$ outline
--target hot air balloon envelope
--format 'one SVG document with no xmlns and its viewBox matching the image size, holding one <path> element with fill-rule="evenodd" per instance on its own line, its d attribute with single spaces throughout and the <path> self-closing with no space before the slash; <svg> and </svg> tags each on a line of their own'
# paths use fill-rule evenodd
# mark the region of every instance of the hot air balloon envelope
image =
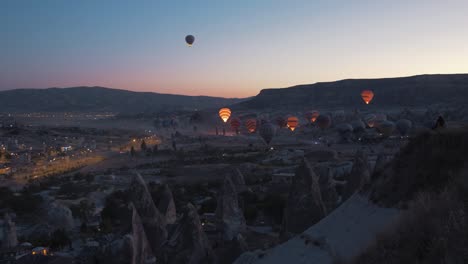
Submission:
<svg viewBox="0 0 468 264">
<path fill-rule="evenodd" d="M 293 116 L 289 117 L 288 116 L 287 123 L 287 127 L 292 131 L 294 131 L 298 125 L 299 123 L 299 121 L 297 117 Z"/>
<path fill-rule="evenodd" d="M 369 104 L 372 100 L 374 96 L 374 95 L 373 91 L 369 90 L 363 90 L 361 93 L 361 97 L 363 101 L 367 104 Z"/>
<path fill-rule="evenodd" d="M 241 122 L 240 122 L 239 118 L 232 118 L 230 122 L 232 128 L 233 128 L 237 133 L 240 126 Z"/>
<path fill-rule="evenodd" d="M 250 133 L 254 133 L 256 130 L 257 124 L 257 120 L 255 119 L 248 119 L 245 124 L 247 129 Z"/>
<path fill-rule="evenodd" d="M 188 46 L 192 46 L 195 40 L 195 37 L 192 35 L 187 35 L 185 38 L 185 40 Z"/>
<path fill-rule="evenodd" d="M 222 120 L 226 123 L 229 118 L 231 114 L 231 110 L 228 108 L 221 108 L 219 111 L 219 115 Z"/>
</svg>

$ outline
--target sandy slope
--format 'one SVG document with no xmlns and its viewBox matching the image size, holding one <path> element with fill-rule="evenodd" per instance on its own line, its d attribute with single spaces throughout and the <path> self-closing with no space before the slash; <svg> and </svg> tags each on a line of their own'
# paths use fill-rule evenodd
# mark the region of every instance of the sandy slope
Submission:
<svg viewBox="0 0 468 264">
<path fill-rule="evenodd" d="M 329 215 L 303 233 L 276 247 L 264 252 L 259 251 L 243 253 L 235 262 L 236 264 L 265 263 L 318 263 L 323 264 L 332 263 L 335 258 L 349 259 L 357 254 L 372 242 L 376 234 L 395 221 L 400 212 L 397 209 L 381 208 L 369 202 L 367 198 L 359 194 L 355 194 L 338 208 Z"/>
</svg>

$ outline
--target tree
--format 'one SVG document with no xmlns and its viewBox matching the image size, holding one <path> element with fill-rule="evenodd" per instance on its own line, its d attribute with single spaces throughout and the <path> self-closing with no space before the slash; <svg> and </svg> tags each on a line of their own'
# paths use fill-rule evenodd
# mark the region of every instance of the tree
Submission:
<svg viewBox="0 0 468 264">
<path fill-rule="evenodd" d="M 141 144 L 141 146 L 140 146 L 142 151 L 146 151 L 147 150 L 147 146 L 145 140 L 143 140 Z"/>
</svg>

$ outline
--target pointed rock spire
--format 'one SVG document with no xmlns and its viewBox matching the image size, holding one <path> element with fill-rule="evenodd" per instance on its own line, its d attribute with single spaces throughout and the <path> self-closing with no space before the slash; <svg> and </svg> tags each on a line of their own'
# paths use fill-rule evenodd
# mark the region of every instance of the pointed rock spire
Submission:
<svg viewBox="0 0 468 264">
<path fill-rule="evenodd" d="M 167 239 L 166 220 L 156 207 L 153 201 L 145 181 L 140 174 L 136 174 L 133 179 L 129 190 L 131 202 L 132 202 L 141 219 L 142 224 L 153 253 L 158 257 L 162 253 L 161 248 Z"/>
<path fill-rule="evenodd" d="M 344 201 L 357 191 L 361 190 L 364 185 L 369 182 L 370 178 L 370 171 L 368 163 L 367 155 L 363 151 L 359 150 L 356 154 L 354 159 L 353 166 L 351 172 L 347 178 L 347 182 L 345 187 L 344 196 Z"/>
<path fill-rule="evenodd" d="M 195 264 L 202 263 L 214 263 L 215 257 L 209 241 L 204 231 L 196 209 L 190 202 L 184 209 L 183 217 L 179 221 L 176 229 L 171 235 L 167 248 L 168 255 L 167 262 L 172 264 L 185 263 Z"/>
<path fill-rule="evenodd" d="M 174 201 L 172 192 L 167 184 L 165 184 L 162 193 L 161 198 L 159 202 L 158 207 L 161 212 L 164 217 L 165 215 L 166 223 L 169 224 L 173 224 L 175 223 L 177 218 L 176 211 L 176 207 Z"/>
<path fill-rule="evenodd" d="M 326 216 L 326 209 L 322 199 L 318 176 L 316 175 L 310 162 L 307 158 L 304 158 L 302 163 L 296 172 L 288 197 L 286 205 L 285 212 L 283 219 L 283 235 L 287 235 L 289 233 L 300 233 Z"/>
<path fill-rule="evenodd" d="M 215 211 L 218 222 L 218 227 L 223 233 L 223 238 L 230 241 L 234 238 L 240 233 L 244 232 L 246 228 L 245 218 L 242 211 L 239 206 L 238 199 L 237 190 L 230 176 L 225 177 L 222 190 L 218 197 L 216 212 Z"/>
<path fill-rule="evenodd" d="M 15 224 L 8 213 L 7 212 L 4 216 L 3 233 L 3 239 L 1 244 L 3 248 L 7 249 L 16 247 L 18 244 L 16 229 L 16 225 Z"/>
</svg>

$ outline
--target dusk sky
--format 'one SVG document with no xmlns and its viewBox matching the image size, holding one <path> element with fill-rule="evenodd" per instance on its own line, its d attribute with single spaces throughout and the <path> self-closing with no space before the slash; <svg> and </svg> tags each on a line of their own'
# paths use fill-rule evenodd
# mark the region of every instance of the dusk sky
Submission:
<svg viewBox="0 0 468 264">
<path fill-rule="evenodd" d="M 210 0 L 125 1 L 109 0 L 0 0 L 0 89 L 84 86 L 101 86 L 139 91 L 149 91 L 165 93 L 230 97 L 243 97 L 256 95 L 262 88 L 278 88 L 301 84 L 350 78 L 374 78 L 404 76 L 429 73 L 468 73 L 468 0 L 238 0 L 232 1 Z M 196 38 L 193 48 L 186 47 L 184 39 L 187 34 L 193 34 Z"/>
</svg>

